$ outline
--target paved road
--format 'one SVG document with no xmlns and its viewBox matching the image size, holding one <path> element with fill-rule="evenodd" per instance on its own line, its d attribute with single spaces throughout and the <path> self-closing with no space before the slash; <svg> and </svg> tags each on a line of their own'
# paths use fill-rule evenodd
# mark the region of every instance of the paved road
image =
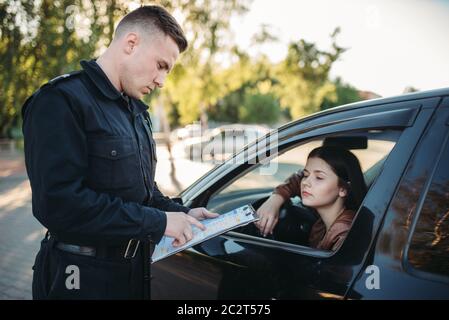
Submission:
<svg viewBox="0 0 449 320">
<path fill-rule="evenodd" d="M 31 191 L 24 167 L 23 160 L 23 156 L 19 152 L 2 150 L 0 160 L 0 299 L 31 299 L 31 286 L 32 272 L 31 267 L 34 261 L 34 257 L 39 245 L 39 240 L 45 231 L 31 214 Z"/>
<path fill-rule="evenodd" d="M 7 150 L 0 150 L 0 299 L 31 299 L 32 267 L 34 259 L 39 247 L 40 241 L 45 233 L 45 230 L 32 215 L 31 206 L 31 192 L 25 169 L 22 152 Z M 174 151 L 175 160 L 173 167 L 170 162 L 167 150 L 164 146 L 158 146 L 158 165 L 156 175 L 156 180 L 161 190 L 167 195 L 172 196 L 177 194 L 211 168 L 210 164 L 194 162 L 183 159 L 175 146 Z M 174 174 L 172 168 L 176 169 Z"/>
</svg>

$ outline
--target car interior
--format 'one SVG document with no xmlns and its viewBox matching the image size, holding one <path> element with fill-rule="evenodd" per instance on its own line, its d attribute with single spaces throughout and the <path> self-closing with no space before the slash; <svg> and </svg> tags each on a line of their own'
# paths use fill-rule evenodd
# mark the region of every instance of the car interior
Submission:
<svg viewBox="0 0 449 320">
<path fill-rule="evenodd" d="M 304 146 L 310 144 L 309 150 L 321 145 L 333 145 L 349 149 L 357 156 L 361 164 L 368 191 L 381 171 L 384 163 L 399 137 L 400 132 L 392 130 L 372 130 L 364 132 L 355 132 L 323 137 L 314 140 L 304 141 L 291 146 L 279 147 L 278 159 L 281 159 L 282 155 Z M 254 168 L 250 168 L 226 184 L 209 198 L 207 208 L 213 212 L 224 213 L 250 202 L 256 211 L 269 197 L 274 187 L 281 181 L 277 181 L 269 187 L 263 183 L 269 178 L 260 179 L 243 187 L 233 188 L 240 180 L 247 179 L 251 174 L 256 177 Z M 294 197 L 284 203 L 280 211 L 279 221 L 272 234 L 265 238 L 277 241 L 304 246 L 308 246 L 309 235 L 312 227 L 318 217 L 314 210 L 302 205 L 300 197 Z M 252 223 L 232 231 L 256 237 L 261 237 L 260 233 L 253 223 Z M 294 165 L 287 163 L 284 178 L 297 171 L 302 170 L 305 164 L 305 160 Z M 309 152 L 306 152 L 304 160 Z"/>
</svg>

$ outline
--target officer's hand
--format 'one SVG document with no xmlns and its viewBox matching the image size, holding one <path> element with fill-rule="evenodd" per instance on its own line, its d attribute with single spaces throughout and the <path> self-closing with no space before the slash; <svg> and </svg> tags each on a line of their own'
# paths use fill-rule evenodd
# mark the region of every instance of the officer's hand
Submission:
<svg viewBox="0 0 449 320">
<path fill-rule="evenodd" d="M 199 220 L 209 219 L 211 218 L 215 218 L 219 216 L 219 214 L 217 213 L 210 212 L 210 211 L 203 207 L 198 207 L 200 208 L 194 208 L 189 211 L 188 214 L 189 215 Z"/>
<path fill-rule="evenodd" d="M 172 244 L 176 247 L 184 244 L 189 241 L 193 238 L 192 224 L 196 226 L 202 230 L 206 230 L 203 224 L 202 224 L 195 218 L 182 212 L 166 212 L 167 219 L 167 223 L 164 235 L 171 237 L 175 239 Z"/>
</svg>

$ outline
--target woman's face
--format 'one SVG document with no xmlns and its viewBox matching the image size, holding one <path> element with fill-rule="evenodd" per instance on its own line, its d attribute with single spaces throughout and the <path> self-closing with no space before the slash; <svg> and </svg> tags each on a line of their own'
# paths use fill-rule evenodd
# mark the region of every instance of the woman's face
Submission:
<svg viewBox="0 0 449 320">
<path fill-rule="evenodd" d="M 321 207 L 325 207 L 332 206 L 341 196 L 341 198 L 345 197 L 347 193 L 345 188 L 339 186 L 338 181 L 338 177 L 327 163 L 320 158 L 314 157 L 308 159 L 304 171 L 304 176 L 301 182 L 301 197 L 304 205 L 317 209 Z"/>
</svg>

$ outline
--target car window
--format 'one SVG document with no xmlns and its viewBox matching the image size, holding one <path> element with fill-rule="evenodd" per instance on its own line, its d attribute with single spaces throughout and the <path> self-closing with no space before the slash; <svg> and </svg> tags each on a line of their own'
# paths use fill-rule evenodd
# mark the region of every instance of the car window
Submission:
<svg viewBox="0 0 449 320">
<path fill-rule="evenodd" d="M 187 157 L 193 160 L 193 158 L 209 161 L 213 164 L 219 164 L 223 162 L 228 158 L 241 149 L 247 144 L 252 142 L 265 135 L 269 130 L 263 127 L 259 128 L 249 128 L 243 124 L 238 126 L 216 128 L 208 133 L 203 141 L 188 145 L 185 151 Z"/>
<path fill-rule="evenodd" d="M 274 158 L 266 166 L 273 165 L 277 169 L 272 171 L 273 175 L 261 175 L 259 168 L 255 168 L 233 182 L 219 193 L 223 194 L 251 189 L 273 189 L 277 186 L 285 181 L 289 176 L 298 171 L 303 169 L 306 163 L 308 154 L 315 148 L 323 144 L 324 138 L 308 142 L 292 148 L 286 151 L 280 151 L 283 153 Z M 378 174 L 385 159 L 394 146 L 396 141 L 399 137 L 398 132 L 390 131 L 380 131 L 376 132 L 367 132 L 368 140 L 367 149 L 357 149 L 351 150 L 358 158 L 365 176 L 366 183 L 369 187 L 377 174 Z"/>
<path fill-rule="evenodd" d="M 331 143 L 346 141 L 345 147 L 351 150 L 359 160 L 368 189 L 381 171 L 384 162 L 400 137 L 401 132 L 396 130 L 370 130 L 370 131 L 342 133 L 343 134 L 325 136 L 292 145 L 279 147 L 279 156 L 274 157 L 265 165 L 254 166 L 225 186 L 209 198 L 208 208 L 217 212 L 226 212 L 236 207 L 251 202 L 257 209 L 276 186 L 283 183 L 288 177 L 299 170 L 303 169 L 306 163 L 308 154 L 317 147 Z M 270 239 L 303 246 L 308 246 L 308 241 L 311 228 L 317 217 L 312 210 L 302 205 L 300 197 L 293 197 L 290 205 L 286 204 L 285 210 L 281 210 L 278 223 Z M 256 236 L 260 236 L 255 227 L 252 225 L 235 231 Z M 271 166 L 277 170 L 270 170 L 271 174 L 261 174 L 261 168 Z M 357 141 L 362 141 L 362 143 L 353 143 Z"/>
<path fill-rule="evenodd" d="M 408 253 L 408 260 L 415 269 L 439 275 L 449 276 L 449 200 L 449 147 L 447 144 L 438 163 L 422 208 L 412 237 Z"/>
</svg>

